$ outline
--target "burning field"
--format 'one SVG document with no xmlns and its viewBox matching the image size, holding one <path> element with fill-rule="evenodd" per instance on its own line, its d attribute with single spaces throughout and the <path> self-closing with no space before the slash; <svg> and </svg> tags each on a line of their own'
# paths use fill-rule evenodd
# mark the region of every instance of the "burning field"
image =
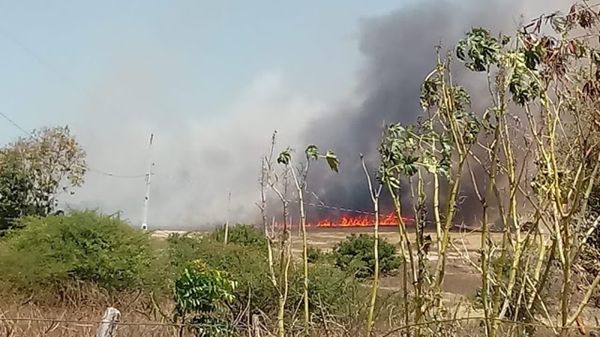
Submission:
<svg viewBox="0 0 600 337">
<path fill-rule="evenodd" d="M 317 222 L 307 224 L 308 227 L 317 228 L 358 228 L 373 227 L 375 221 L 373 215 L 360 215 L 356 216 L 348 215 L 344 215 L 336 219 L 324 219 Z M 381 226 L 397 226 L 400 222 L 398 216 L 394 213 L 388 213 L 380 217 L 379 224 Z M 401 220 L 403 224 L 411 224 L 414 219 L 407 217 L 402 217 Z"/>
</svg>

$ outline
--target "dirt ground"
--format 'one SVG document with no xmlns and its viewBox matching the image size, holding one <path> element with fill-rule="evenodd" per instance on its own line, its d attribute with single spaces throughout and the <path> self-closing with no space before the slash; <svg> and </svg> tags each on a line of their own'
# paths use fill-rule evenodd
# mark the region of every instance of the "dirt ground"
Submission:
<svg viewBox="0 0 600 337">
<path fill-rule="evenodd" d="M 450 295 L 457 295 L 460 297 L 472 297 L 481 285 L 481 279 L 468 264 L 467 258 L 476 260 L 478 255 L 477 250 L 480 244 L 480 233 L 476 232 L 464 232 L 456 231 L 451 233 L 451 239 L 454 245 L 450 250 L 444 284 L 444 290 Z M 373 228 L 312 228 L 307 231 L 308 244 L 329 252 L 335 245 L 346 237 L 352 234 L 372 234 Z M 381 283 L 382 289 L 399 290 L 402 283 L 401 276 L 387 276 L 382 278 Z M 399 244 L 399 235 L 396 227 L 383 227 L 379 235 L 389 242 L 395 244 Z M 295 231 L 292 236 L 292 244 L 295 253 L 300 254 L 302 247 L 301 234 Z M 437 255 L 435 251 L 431 251 L 429 255 L 430 262 L 437 261 Z M 409 234 L 411 241 L 414 240 L 414 234 Z M 434 238 L 436 233 L 431 233 Z"/>
<path fill-rule="evenodd" d="M 445 294 L 444 299 L 451 303 L 466 303 L 473 299 L 482 282 L 480 275 L 469 262 L 469 260 L 478 263 L 481 233 L 474 231 L 457 231 L 450 232 L 451 244 L 447 258 L 446 272 L 443 287 Z M 312 228 L 306 233 L 310 245 L 327 251 L 332 249 L 336 244 L 351 234 L 372 234 L 373 228 L 321 228 L 317 229 Z M 381 279 L 380 290 L 399 291 L 402 284 L 402 276 L 386 276 Z M 582 316 L 587 325 L 600 326 L 600 308 L 587 307 Z M 384 227 L 379 235 L 389 242 L 395 244 L 399 244 L 399 235 L 396 227 Z M 292 244 L 295 254 L 301 254 L 302 246 L 301 234 L 296 230 L 292 237 Z M 437 254 L 434 247 L 428 256 L 432 264 L 437 260 Z M 491 233 L 492 241 L 501 240 L 502 233 Z M 414 233 L 410 233 L 408 238 L 414 243 Z M 431 237 L 435 240 L 436 235 L 432 232 Z M 473 309 L 469 306 L 466 310 L 470 312 Z M 470 315 L 466 311 L 462 315 Z M 436 246 L 434 241 L 432 247 Z"/>
</svg>

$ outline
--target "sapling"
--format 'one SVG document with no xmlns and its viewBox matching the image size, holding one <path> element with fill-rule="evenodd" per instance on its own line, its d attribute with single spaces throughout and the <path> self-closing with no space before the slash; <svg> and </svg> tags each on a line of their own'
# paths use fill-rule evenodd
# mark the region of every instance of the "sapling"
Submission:
<svg viewBox="0 0 600 337">
<path fill-rule="evenodd" d="M 373 250 L 374 258 L 374 272 L 371 292 L 371 296 L 368 310 L 366 334 L 367 337 L 371 337 L 372 335 L 374 312 L 379 284 L 379 275 L 380 271 L 379 260 L 379 224 L 380 220 L 379 201 L 380 196 L 383 186 L 381 182 L 378 182 L 377 188 L 374 188 L 371 177 L 366 165 L 363 155 L 361 153 L 360 158 L 361 162 L 366 178 L 368 185 L 370 197 L 373 204 L 374 218 L 374 246 Z"/>
<path fill-rule="evenodd" d="M 291 167 L 292 151 L 289 147 L 280 153 L 277 160 L 278 163 L 284 165 L 291 173 L 297 193 L 299 206 L 300 218 L 300 224 L 302 232 L 303 248 L 303 269 L 304 273 L 303 286 L 304 322 L 305 333 L 308 333 L 310 319 L 309 304 L 309 297 L 308 293 L 309 285 L 308 256 L 308 246 L 306 232 L 306 221 L 305 200 L 304 196 L 307 186 L 307 180 L 311 161 L 315 161 L 319 159 L 325 159 L 330 169 L 337 173 L 339 169 L 339 162 L 334 152 L 328 150 L 326 154 L 320 154 L 317 145 L 308 145 L 304 151 L 306 162 L 302 167 L 295 169 Z"/>
</svg>

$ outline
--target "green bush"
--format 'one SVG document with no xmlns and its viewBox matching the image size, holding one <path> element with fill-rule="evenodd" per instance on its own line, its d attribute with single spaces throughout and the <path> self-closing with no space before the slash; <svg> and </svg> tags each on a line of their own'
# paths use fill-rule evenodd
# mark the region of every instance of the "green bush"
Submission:
<svg viewBox="0 0 600 337">
<path fill-rule="evenodd" d="M 175 274 L 179 274 L 191 260 L 201 259 L 210 267 L 227 272 L 233 280 L 238 283 L 235 291 L 236 301 L 231 305 L 242 311 L 250 300 L 253 309 L 258 309 L 267 312 L 275 308 L 277 298 L 276 291 L 270 280 L 266 249 L 250 246 L 245 246 L 235 243 L 224 245 L 222 241 L 216 241 L 213 236 L 204 237 L 184 235 L 172 235 L 168 240 L 168 252 L 171 268 Z"/>
<path fill-rule="evenodd" d="M 333 251 L 325 251 L 319 248 L 311 246 L 308 246 L 307 254 L 308 262 L 314 264 L 318 263 L 335 265 L 335 255 Z"/>
<path fill-rule="evenodd" d="M 238 244 L 244 246 L 266 247 L 267 242 L 264 233 L 253 225 L 237 224 L 229 228 L 228 233 L 228 242 Z M 225 231 L 224 226 L 216 229 L 210 236 L 213 240 L 220 242 L 224 242 L 224 235 Z"/>
<path fill-rule="evenodd" d="M 175 303 L 175 317 L 185 324 L 193 324 L 192 330 L 198 337 L 230 336 L 233 332 L 233 327 L 228 323 L 229 319 L 225 315 L 228 310 L 227 304 L 235 299 L 233 292 L 237 284 L 230 280 L 228 274 L 209 267 L 202 260 L 196 260 L 188 264 L 175 282 L 173 298 Z"/>
<path fill-rule="evenodd" d="M 231 243 L 225 245 L 211 236 L 205 237 L 182 235 L 172 235 L 167 241 L 169 246 L 168 251 L 172 269 L 179 274 L 191 260 L 200 259 L 210 267 L 226 272 L 237 285 L 234 292 L 235 300 L 230 306 L 234 316 L 244 311 L 249 304 L 251 313 L 276 315 L 278 295 L 277 290 L 271 282 L 267 256 L 267 249 Z M 343 315 L 354 315 L 358 312 L 356 308 L 364 303 L 364 298 L 358 296 L 359 288 L 356 280 L 334 266 L 325 258 L 311 264 L 309 286 L 310 305 L 319 313 L 322 309 L 328 313 Z M 302 301 L 303 285 L 303 274 L 300 260 L 296 260 L 290 268 L 289 277 L 290 288 L 286 311 L 291 314 L 296 312 L 298 305 Z M 275 261 L 276 267 L 279 262 Z"/>
<path fill-rule="evenodd" d="M 360 279 L 367 278 L 373 275 L 375 267 L 374 248 L 375 239 L 373 235 L 361 234 L 357 236 L 353 234 L 337 244 L 334 250 L 335 262 L 338 267 L 345 271 L 352 273 L 355 277 Z M 378 251 L 379 255 L 381 273 L 386 274 L 398 268 L 401 264 L 401 260 L 396 254 L 396 250 L 395 246 L 380 238 Z"/>
<path fill-rule="evenodd" d="M 311 246 L 307 246 L 307 259 L 309 263 L 315 263 L 323 259 L 324 255 L 322 251 L 319 248 Z"/>
<path fill-rule="evenodd" d="M 200 257 L 200 251 L 203 251 L 202 245 L 204 240 L 199 237 L 187 234 L 179 234 L 175 233 L 170 235 L 167 239 L 167 260 L 173 277 L 177 277 L 178 274 L 181 273 L 188 263 Z"/>
<path fill-rule="evenodd" d="M 31 289 L 41 289 L 45 287 L 58 287 L 66 285 L 71 281 L 91 282 L 108 289 L 134 289 L 147 286 L 146 277 L 153 271 L 152 264 L 155 261 L 149 235 L 141 231 L 128 226 L 125 222 L 90 211 L 82 211 L 62 216 L 28 217 L 21 220 L 22 229 L 10 231 L 0 242 L 0 280 L 18 288 Z"/>
<path fill-rule="evenodd" d="M 345 318 L 350 320 L 355 319 L 366 302 L 368 292 L 367 288 L 362 287 L 358 281 L 332 264 L 324 262 L 317 262 L 309 266 L 309 300 L 310 310 L 319 315 L 323 312 Z M 301 266 L 301 260 L 290 273 L 290 292 L 288 302 L 289 310 L 296 308 L 303 300 L 303 286 L 304 276 Z"/>
</svg>

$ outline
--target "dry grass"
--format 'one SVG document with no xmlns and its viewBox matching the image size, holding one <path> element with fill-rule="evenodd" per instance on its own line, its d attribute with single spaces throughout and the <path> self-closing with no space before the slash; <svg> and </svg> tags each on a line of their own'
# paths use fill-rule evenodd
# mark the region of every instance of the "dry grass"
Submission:
<svg viewBox="0 0 600 337">
<path fill-rule="evenodd" d="M 94 336 L 104 309 L 99 307 L 60 305 L 49 306 L 37 305 L 31 303 L 23 305 L 13 301 L 10 305 L 4 305 L 0 310 L 0 336 L 5 337 L 71 337 Z M 149 319 L 148 313 L 140 312 L 140 307 L 122 308 L 122 320 L 118 330 L 118 337 L 165 337 L 194 336 L 193 332 L 184 330 L 180 336 L 180 327 L 170 325 L 166 322 Z M 424 328 L 430 332 L 440 336 L 479 336 L 483 334 L 477 320 L 471 321 L 449 322 L 437 322 Z M 335 322 L 330 322 L 328 331 L 318 330 L 313 332 L 312 336 L 347 337 L 363 334 L 357 330 L 350 330 L 335 325 Z M 380 326 L 375 331 L 375 336 L 406 336 L 406 331 L 401 329 L 394 329 L 387 326 Z M 552 336 L 552 332 L 548 329 L 538 328 L 534 336 Z M 500 329 L 507 333 L 516 327 L 511 324 L 506 324 Z M 268 336 L 272 335 L 262 326 L 260 330 L 260 336 Z M 581 336 L 577 330 L 572 330 L 568 336 Z M 239 331 L 238 336 L 249 336 L 249 331 Z M 19 320 L 25 318 L 38 318 L 44 321 Z M 297 331 L 292 334 L 298 336 L 303 335 L 302 331 Z M 255 332 L 250 336 L 256 336 Z"/>
<path fill-rule="evenodd" d="M 3 293 L 0 298 L 0 337 L 62 336 L 66 337 L 95 336 L 97 327 L 105 309 L 110 306 L 118 308 L 122 313 L 118 337 L 151 336 L 161 337 L 180 336 L 180 328 L 173 325 L 166 313 L 171 312 L 172 304 L 167 296 L 163 296 L 158 305 L 148 294 L 132 292 L 111 293 L 91 286 L 78 286 L 65 289 L 59 297 L 48 298 L 40 293 L 32 294 L 28 296 Z M 480 314 L 468 304 L 474 293 L 481 283 L 480 277 L 464 260 L 464 255 L 475 256 L 479 238 L 479 233 L 453 233 L 453 239 L 463 252 L 454 252 L 449 261 L 448 273 L 444 287 L 446 293 L 445 300 L 453 304 L 461 304 L 457 317 L 476 316 Z M 434 325 L 443 330 L 442 336 L 474 336 L 483 335 L 479 323 L 475 321 L 452 322 Z M 323 249 L 330 249 L 338 242 L 350 234 L 349 231 L 330 230 L 308 232 L 308 238 L 311 245 Z M 362 322 L 355 322 L 354 327 L 338 325 L 334 317 L 326 323 L 327 331 L 322 326 L 314 331 L 314 335 L 330 337 L 362 335 Z M 384 311 L 386 317 L 380 316 L 375 332 L 377 336 L 383 336 L 398 325 L 390 318 L 393 312 L 390 307 Z M 382 279 L 381 283 L 382 295 L 396 293 L 401 282 L 398 276 L 391 276 Z M 259 316 L 261 336 L 271 336 L 266 326 L 272 326 L 272 318 Z M 585 315 L 588 326 L 600 324 L 595 317 L 600 317 L 592 311 L 586 311 Z M 396 243 L 398 235 L 391 229 L 381 234 L 390 242 Z M 248 318 L 241 318 L 239 335 L 248 336 L 247 323 Z M 538 329 L 534 336 L 547 336 L 551 335 L 549 330 Z M 295 250 L 301 247 L 301 241 L 293 237 Z M 357 233 L 370 233 L 370 228 L 352 230 Z M 404 331 L 396 331 L 388 336 L 404 336 Z M 292 335 L 303 335 L 303 331 L 290 329 Z M 184 330 L 182 336 L 193 336 L 192 332 Z M 30 321 L 25 318 L 41 319 L 41 321 Z M 505 325 L 506 332 L 514 327 Z M 574 330 L 570 335 L 577 336 L 578 332 Z"/>
<path fill-rule="evenodd" d="M 0 336 L 7 337 L 54 336 L 94 336 L 98 326 L 97 322 L 101 320 L 104 310 L 110 306 L 118 308 L 121 312 L 122 323 L 119 328 L 119 336 L 179 336 L 177 327 L 158 324 L 169 323 L 160 313 L 150 296 L 139 292 L 126 292 L 112 293 L 90 286 L 82 286 L 68 288 L 58 297 L 38 296 L 34 294 L 27 296 L 4 293 L 0 301 Z M 160 306 L 164 312 L 170 309 L 168 301 L 163 301 Z"/>
<path fill-rule="evenodd" d="M 98 306 L 88 306 L 56 305 L 50 306 L 31 304 L 22 305 L 12 302 L 7 305 L 3 304 L 0 315 L 0 336 L 22 337 L 37 336 L 94 336 L 98 326 L 96 322 L 100 320 L 105 308 Z M 119 328 L 119 336 L 177 336 L 177 328 L 169 326 L 149 325 L 144 325 L 145 322 L 151 324 L 157 322 L 148 319 L 147 315 L 133 308 L 122 310 L 122 319 L 124 323 L 135 321 L 136 325 L 121 324 Z M 44 320 L 40 321 L 26 320 L 31 318 Z"/>
</svg>

